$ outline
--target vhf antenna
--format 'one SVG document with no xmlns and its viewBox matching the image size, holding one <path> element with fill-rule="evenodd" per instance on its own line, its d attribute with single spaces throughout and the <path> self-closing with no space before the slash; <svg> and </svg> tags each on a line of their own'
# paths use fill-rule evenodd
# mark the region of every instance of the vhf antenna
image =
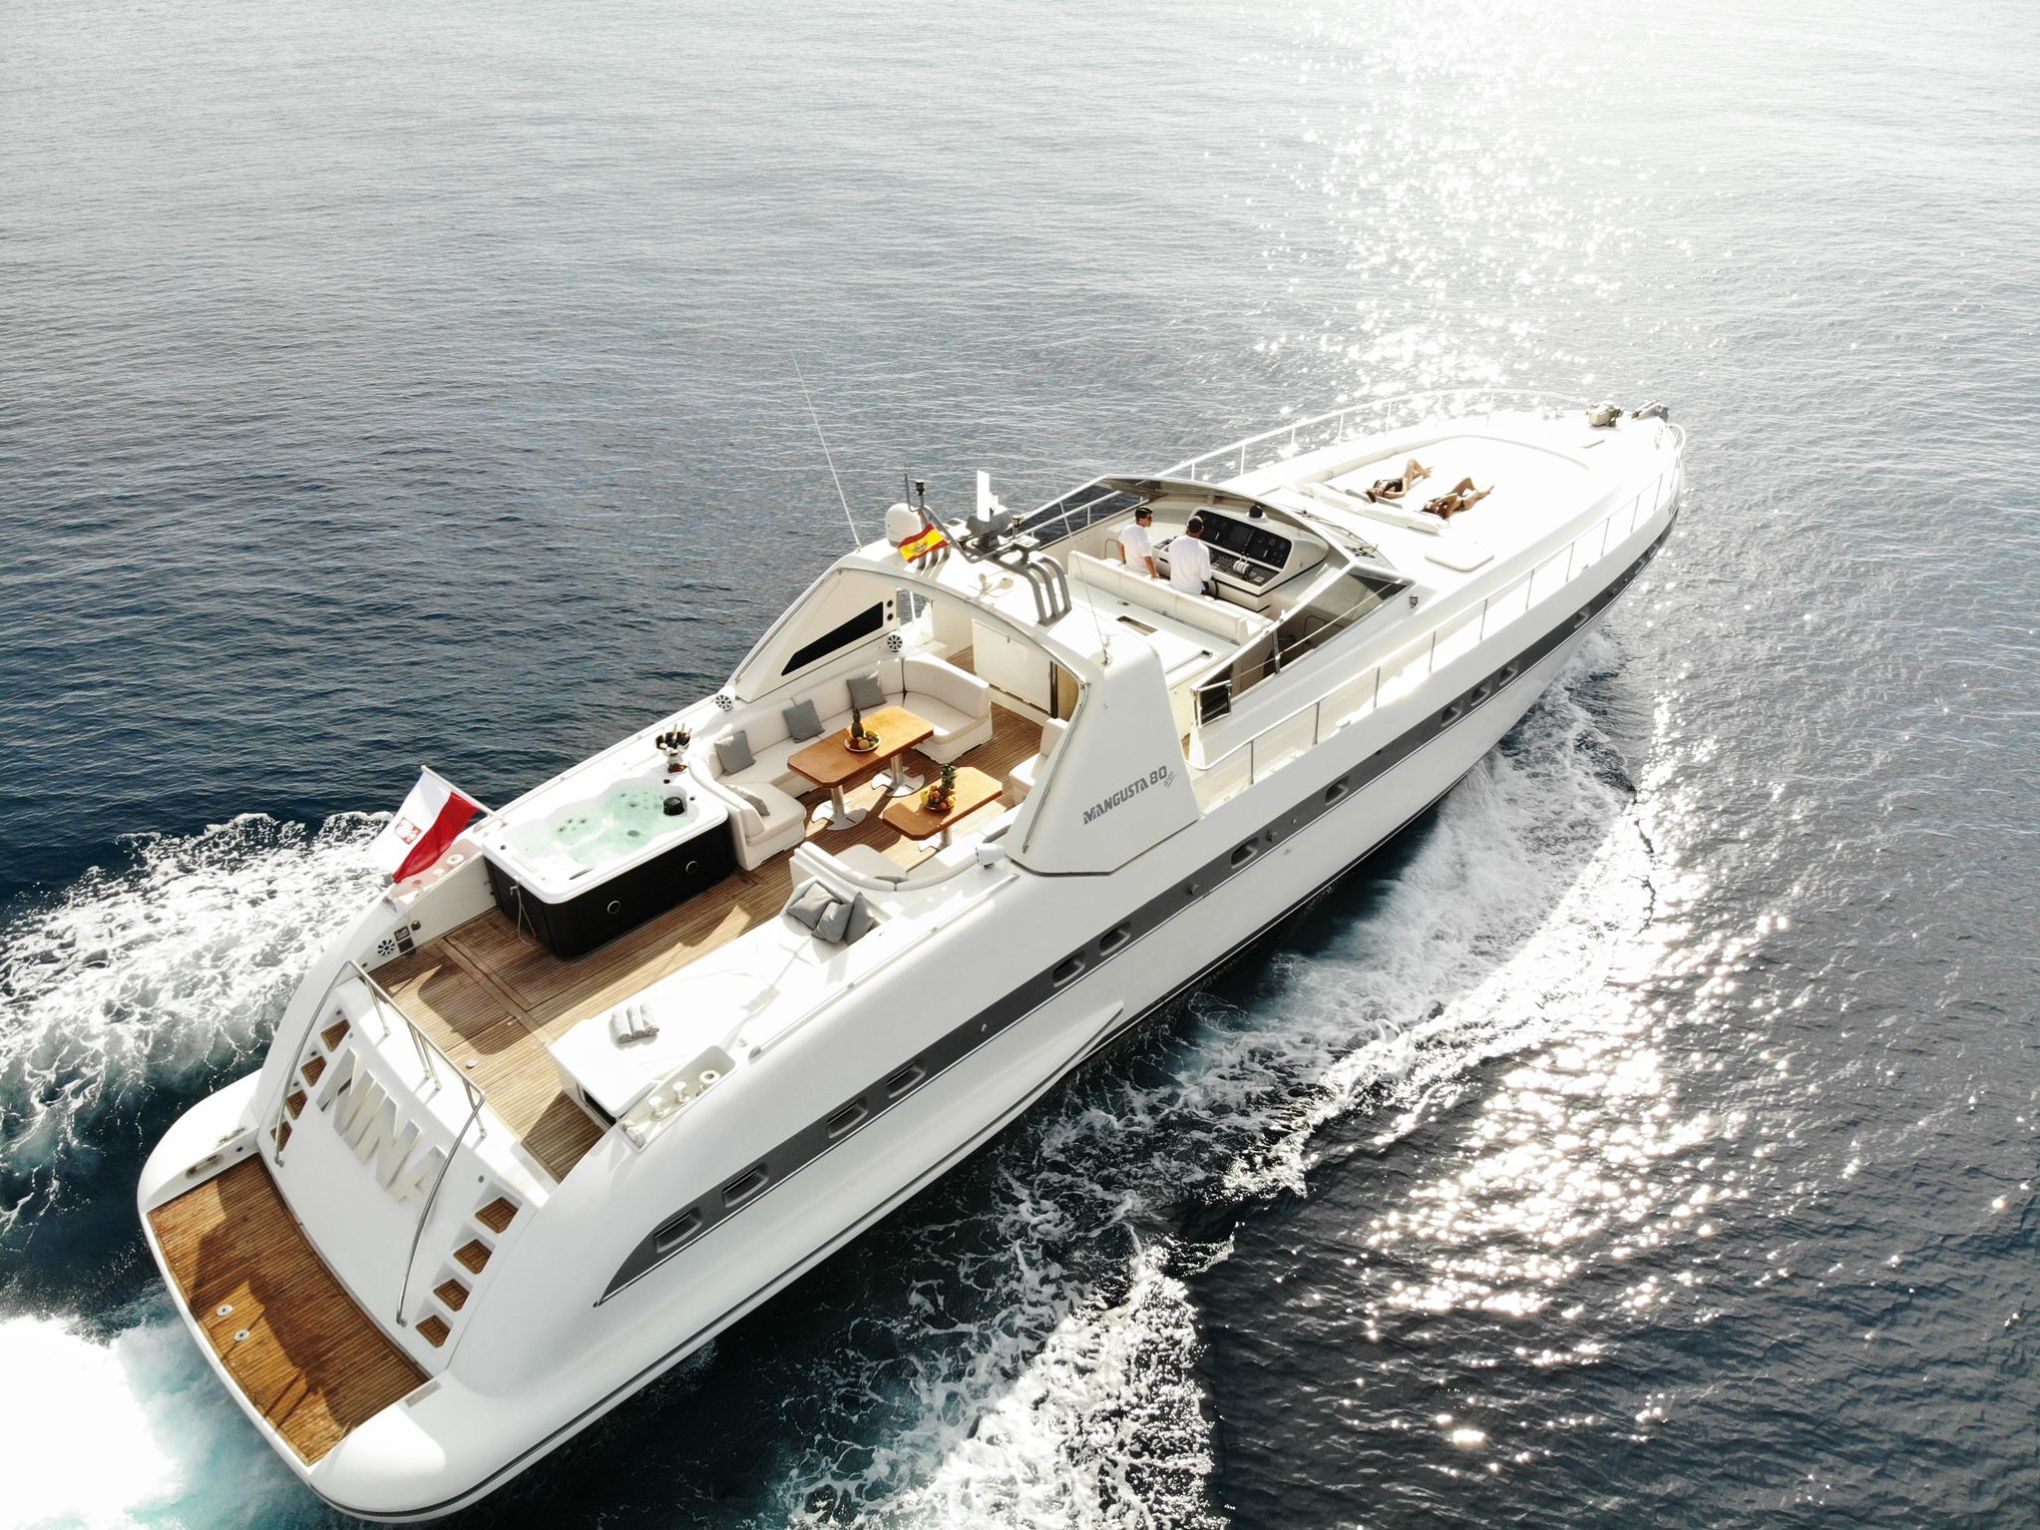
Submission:
<svg viewBox="0 0 2040 1530">
<path fill-rule="evenodd" d="M 797 377 L 812 421 L 823 449 L 825 458 L 851 533 L 853 548 L 861 546 L 860 538 L 837 472 L 810 393 L 808 389 L 796 355 L 793 359 Z"/>
</svg>

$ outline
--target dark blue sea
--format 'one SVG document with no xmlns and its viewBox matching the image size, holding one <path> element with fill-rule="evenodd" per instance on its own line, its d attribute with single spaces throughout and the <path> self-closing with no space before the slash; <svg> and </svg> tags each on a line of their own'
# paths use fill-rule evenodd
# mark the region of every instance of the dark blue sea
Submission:
<svg viewBox="0 0 2040 1530">
<path fill-rule="evenodd" d="M 982 466 L 1013 505 L 1351 401 L 1419 389 L 1498 384 L 1669 405 L 1691 432 L 1689 497 L 1677 537 L 1557 686 L 1438 810 L 1115 1056 L 1066 1085 L 991 1149 L 464 1522 L 476 1526 L 2032 1526 L 2040 1523 L 2040 256 L 2040 25 L 2022 0 L 1666 6 L 1479 0 L 903 7 L 10 0 L 0 36 L 0 1523 L 246 1530 L 330 1523 L 242 1420 L 178 1326 L 136 1232 L 132 1185 L 147 1147 L 176 1113 L 250 1068 L 329 925 L 375 885 L 365 844 L 425 762 L 493 802 L 712 687 L 850 536 L 796 378 L 804 373 L 856 521 L 867 535 L 908 471 L 953 505 Z"/>
</svg>

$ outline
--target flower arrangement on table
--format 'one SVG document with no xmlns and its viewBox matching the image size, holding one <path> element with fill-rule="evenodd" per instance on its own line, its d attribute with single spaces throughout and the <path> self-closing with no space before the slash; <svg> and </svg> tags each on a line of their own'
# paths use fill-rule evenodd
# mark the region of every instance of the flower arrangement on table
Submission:
<svg viewBox="0 0 2040 1530">
<path fill-rule="evenodd" d="M 861 711 L 853 703 L 851 723 L 845 739 L 846 748 L 856 753 L 868 753 L 877 748 L 879 742 L 877 734 L 865 726 Z"/>
<path fill-rule="evenodd" d="M 949 812 L 954 805 L 957 773 L 957 767 L 951 763 L 943 765 L 940 780 L 928 787 L 924 797 L 924 806 L 928 812 L 940 814 Z"/>
</svg>

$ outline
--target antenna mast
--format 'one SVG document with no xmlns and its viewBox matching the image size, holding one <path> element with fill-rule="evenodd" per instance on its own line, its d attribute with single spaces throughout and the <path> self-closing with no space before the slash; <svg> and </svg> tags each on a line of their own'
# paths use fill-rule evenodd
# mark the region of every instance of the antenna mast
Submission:
<svg viewBox="0 0 2040 1530">
<path fill-rule="evenodd" d="M 826 462 L 852 535 L 853 548 L 861 545 L 859 535 L 838 475 L 811 395 L 808 389 L 796 354 L 793 359 L 797 377 L 812 421 L 823 449 Z"/>
</svg>

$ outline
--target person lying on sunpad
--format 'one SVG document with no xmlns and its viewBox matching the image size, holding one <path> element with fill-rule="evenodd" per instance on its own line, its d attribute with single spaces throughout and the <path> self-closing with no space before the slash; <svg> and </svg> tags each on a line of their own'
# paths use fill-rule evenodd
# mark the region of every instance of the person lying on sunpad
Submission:
<svg viewBox="0 0 2040 1530">
<path fill-rule="evenodd" d="M 1488 490 L 1476 489 L 1472 479 L 1468 477 L 1463 479 L 1445 494 L 1429 501 L 1423 507 L 1425 512 L 1447 519 L 1470 508 L 1493 492 L 1492 485 Z"/>
<path fill-rule="evenodd" d="M 1413 457 L 1409 461 L 1402 476 L 1376 481 L 1364 496 L 1367 500 L 1392 502 L 1402 499 L 1418 480 L 1430 476 L 1431 471 Z"/>
</svg>

